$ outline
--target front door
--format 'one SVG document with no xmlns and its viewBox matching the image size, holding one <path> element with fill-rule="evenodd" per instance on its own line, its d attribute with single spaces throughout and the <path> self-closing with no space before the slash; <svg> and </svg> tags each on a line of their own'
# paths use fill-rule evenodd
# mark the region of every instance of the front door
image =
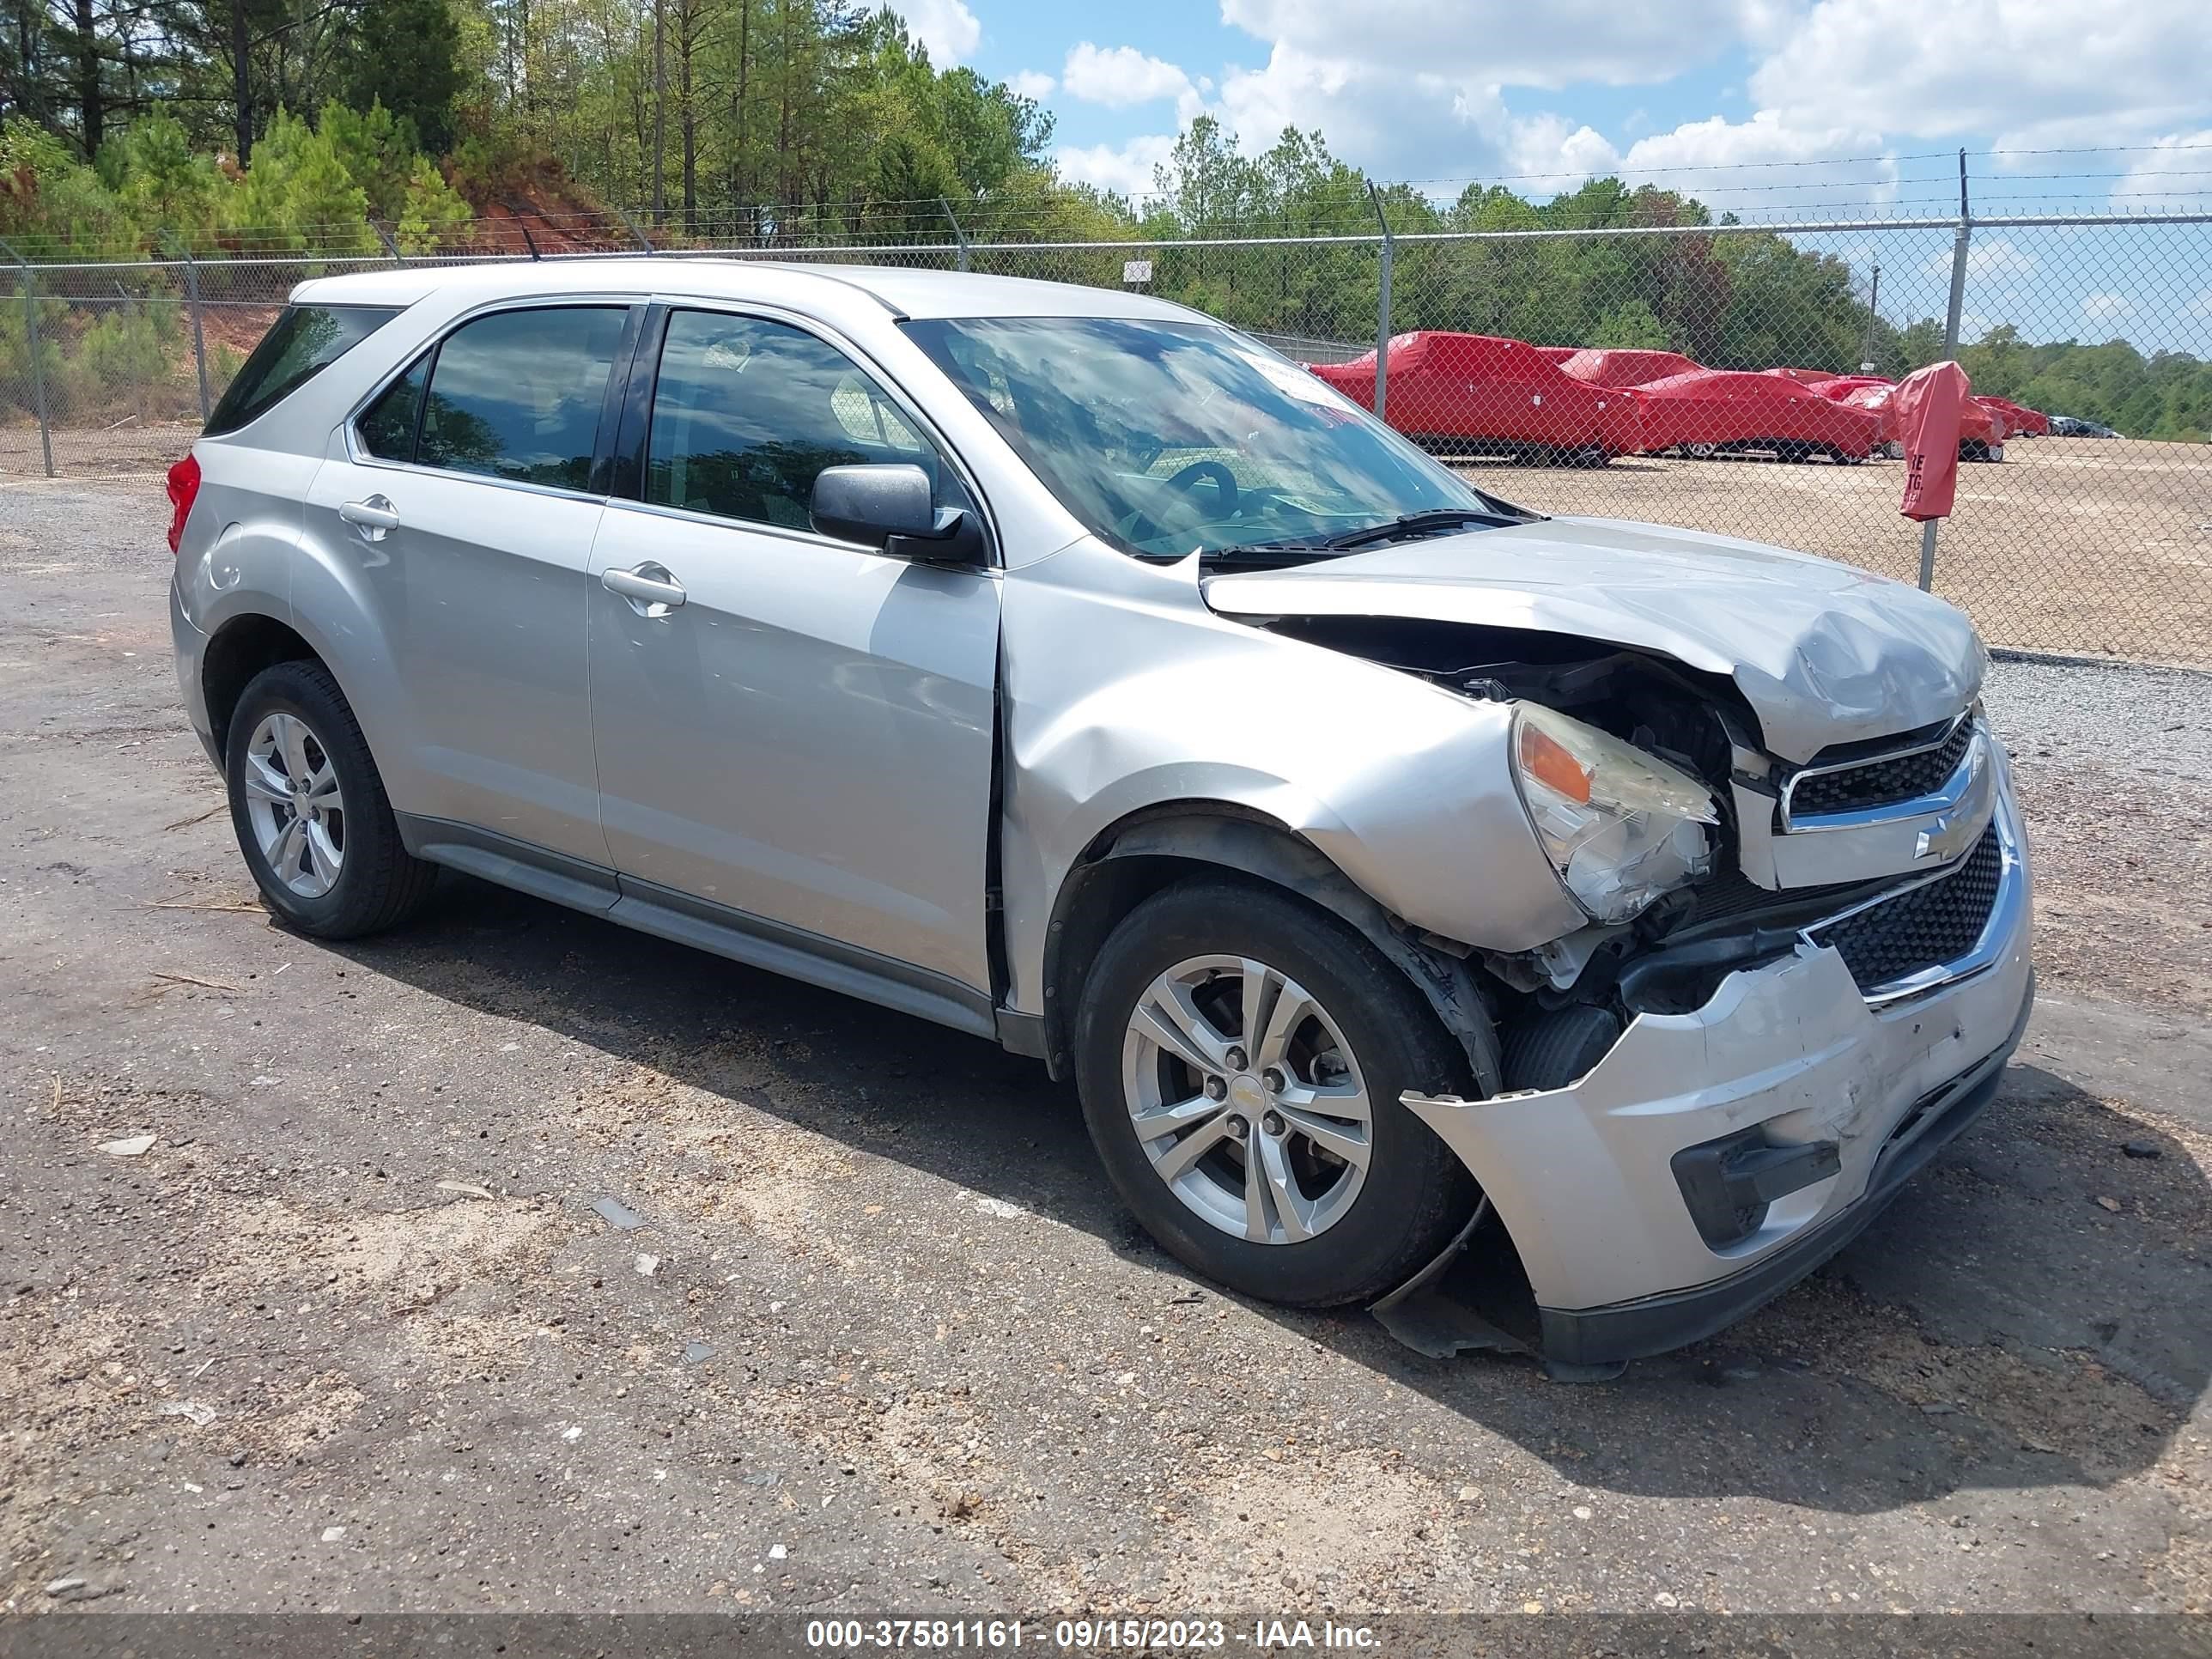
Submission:
<svg viewBox="0 0 2212 1659">
<path fill-rule="evenodd" d="M 824 942 L 989 992 L 986 915 L 999 614 L 995 571 L 923 566 L 815 534 L 806 515 L 814 477 L 826 465 L 875 461 L 913 462 L 932 474 L 941 505 L 973 505 L 914 414 L 840 347 L 792 323 L 712 310 L 670 312 L 659 356 L 639 501 L 611 501 L 592 554 L 589 644 L 592 714 L 606 840 L 626 894 L 681 896 L 706 908 L 793 929 L 802 951 Z"/>
</svg>

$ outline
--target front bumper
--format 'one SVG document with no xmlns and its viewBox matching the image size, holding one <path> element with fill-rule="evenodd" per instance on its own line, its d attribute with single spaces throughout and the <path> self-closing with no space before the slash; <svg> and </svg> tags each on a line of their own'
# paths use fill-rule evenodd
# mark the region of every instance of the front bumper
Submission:
<svg viewBox="0 0 2212 1659">
<path fill-rule="evenodd" d="M 1870 1221 L 1898 1186 L 1987 1105 L 2025 1024 L 2033 994 L 2032 908 L 2025 841 L 2008 787 L 2001 790 L 1996 809 L 2007 860 L 1984 937 L 1954 979 L 1909 995 L 1870 1002 L 1835 949 L 1803 941 L 1789 957 L 1729 975 L 1704 1006 L 1688 1014 L 1638 1014 L 1604 1059 L 1571 1086 L 1471 1102 L 1407 1095 L 1404 1102 L 1435 1129 L 1474 1174 L 1512 1237 L 1541 1313 L 1546 1357 L 1564 1364 L 1601 1364 L 1659 1352 L 1714 1333 L 1811 1272 Z M 1755 1127 L 1774 1148 L 1831 1144 L 1834 1171 L 1774 1200 L 1747 1237 L 1716 1248 L 1701 1231 L 1674 1170 L 1675 1154 Z"/>
</svg>

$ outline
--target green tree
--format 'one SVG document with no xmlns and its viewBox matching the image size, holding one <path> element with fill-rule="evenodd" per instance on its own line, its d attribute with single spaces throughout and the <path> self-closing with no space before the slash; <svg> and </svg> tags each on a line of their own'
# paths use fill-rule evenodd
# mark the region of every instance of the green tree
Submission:
<svg viewBox="0 0 2212 1659">
<path fill-rule="evenodd" d="M 1650 307 L 1641 299 L 1631 299 L 1613 308 L 1599 319 L 1588 341 L 1592 347 L 1664 349 L 1669 346 L 1666 332 Z"/>
<path fill-rule="evenodd" d="M 456 106 L 465 83 L 461 31 L 449 0 L 362 0 L 355 24 L 344 80 L 346 100 L 356 109 L 370 110 L 380 105 L 408 126 L 420 144 L 433 154 L 443 155 L 455 138 Z"/>
<path fill-rule="evenodd" d="M 226 204 L 225 229 L 247 239 L 253 250 L 368 253 L 380 246 L 368 222 L 368 193 L 355 179 L 329 136 L 313 130 L 302 119 L 280 109 L 272 118 L 243 183 Z"/>
</svg>

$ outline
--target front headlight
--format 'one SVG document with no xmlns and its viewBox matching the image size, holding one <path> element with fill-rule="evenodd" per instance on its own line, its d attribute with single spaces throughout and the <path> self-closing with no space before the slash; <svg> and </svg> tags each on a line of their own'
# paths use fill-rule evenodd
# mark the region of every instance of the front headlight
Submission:
<svg viewBox="0 0 2212 1659">
<path fill-rule="evenodd" d="M 1511 750 L 1522 793 L 1538 836 L 1569 891 L 1595 921 L 1614 925 L 1630 921 L 1662 895 L 1711 868 L 1711 842 L 1704 828 L 1719 822 L 1712 795 L 1695 777 L 1602 731 L 1540 706 L 1522 702 L 1517 708 Z"/>
</svg>

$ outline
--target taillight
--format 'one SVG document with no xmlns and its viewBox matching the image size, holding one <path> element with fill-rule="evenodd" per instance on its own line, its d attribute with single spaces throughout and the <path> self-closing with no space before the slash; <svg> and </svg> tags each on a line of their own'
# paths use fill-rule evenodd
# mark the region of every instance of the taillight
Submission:
<svg viewBox="0 0 2212 1659">
<path fill-rule="evenodd" d="M 201 483 L 201 470 L 195 455 L 189 453 L 173 465 L 167 472 L 167 492 L 173 508 L 172 521 L 167 532 L 168 544 L 173 556 L 179 552 L 183 534 Z"/>
</svg>

